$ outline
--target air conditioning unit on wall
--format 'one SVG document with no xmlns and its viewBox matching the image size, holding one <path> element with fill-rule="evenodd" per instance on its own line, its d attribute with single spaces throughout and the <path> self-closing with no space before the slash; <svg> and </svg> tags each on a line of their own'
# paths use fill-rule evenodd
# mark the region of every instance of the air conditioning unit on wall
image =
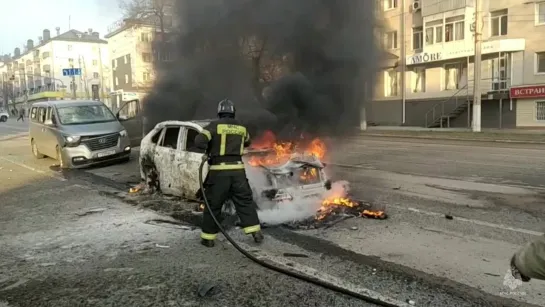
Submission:
<svg viewBox="0 0 545 307">
<path fill-rule="evenodd" d="M 411 5 L 411 10 L 413 13 L 421 10 L 421 4 L 420 0 L 413 0 L 413 1 Z"/>
</svg>

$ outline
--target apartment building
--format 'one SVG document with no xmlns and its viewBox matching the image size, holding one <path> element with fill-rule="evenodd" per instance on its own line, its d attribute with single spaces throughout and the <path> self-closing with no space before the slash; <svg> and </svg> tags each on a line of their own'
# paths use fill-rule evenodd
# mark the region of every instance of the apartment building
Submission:
<svg viewBox="0 0 545 307">
<path fill-rule="evenodd" d="M 474 56 L 475 0 L 379 0 L 380 8 L 386 29 L 383 34 L 383 48 L 401 58 L 397 63 L 380 71 L 373 98 L 368 109 L 369 121 L 377 124 L 437 127 L 471 127 L 474 80 Z M 479 83 L 482 95 L 482 128 L 545 127 L 545 45 L 542 40 L 545 35 L 545 1 L 509 0 L 483 0 L 483 13 L 481 79 Z"/>
<path fill-rule="evenodd" d="M 137 97 L 142 100 L 150 90 L 156 77 L 156 68 L 159 63 L 167 63 L 172 60 L 171 53 L 167 50 L 160 50 L 157 45 L 161 35 L 168 37 L 169 33 L 161 33 L 157 26 L 158 22 L 154 20 L 130 19 L 124 19 L 115 23 L 109 28 L 109 32 L 106 36 L 108 41 L 112 68 L 112 74 L 113 86 L 111 96 L 116 98 L 112 108 L 117 109 L 121 107 L 123 101 L 128 100 L 122 97 Z M 164 26 L 171 28 L 171 23 L 170 18 L 164 21 Z M 162 46 L 170 46 L 166 44 Z"/>
<path fill-rule="evenodd" d="M 37 44 L 32 39 L 28 39 L 26 45 L 21 48 L 15 48 L 13 55 L 3 55 L 5 67 L 1 79 L 3 84 L 1 88 L 5 89 L 5 96 L 11 105 L 24 104 L 28 107 L 30 103 L 43 100 L 68 98 L 73 99 L 97 99 L 108 100 L 106 93 L 110 92 L 109 55 L 107 42 L 99 37 L 99 33 L 90 29 L 84 33 L 73 29 L 60 34 L 60 28 L 56 28 L 57 34 L 52 38 L 49 29 L 43 30 L 42 35 L 38 37 Z M 79 69 L 79 75 L 71 76 L 66 73 L 66 69 Z"/>
</svg>

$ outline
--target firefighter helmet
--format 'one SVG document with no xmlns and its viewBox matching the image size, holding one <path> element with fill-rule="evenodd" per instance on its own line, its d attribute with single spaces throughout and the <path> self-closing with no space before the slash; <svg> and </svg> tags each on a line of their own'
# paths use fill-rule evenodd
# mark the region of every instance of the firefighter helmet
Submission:
<svg viewBox="0 0 545 307">
<path fill-rule="evenodd" d="M 217 112 L 219 116 L 224 115 L 230 115 L 234 116 L 235 114 L 235 107 L 234 103 L 230 100 L 228 99 L 224 99 L 219 102 Z"/>
</svg>

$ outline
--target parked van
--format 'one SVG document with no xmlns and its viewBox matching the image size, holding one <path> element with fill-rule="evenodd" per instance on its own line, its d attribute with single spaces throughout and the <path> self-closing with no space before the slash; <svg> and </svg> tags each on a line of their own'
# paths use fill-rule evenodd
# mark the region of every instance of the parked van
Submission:
<svg viewBox="0 0 545 307">
<path fill-rule="evenodd" d="M 33 155 L 39 159 L 45 156 L 51 157 L 57 160 L 62 168 L 80 168 L 108 161 L 129 161 L 131 149 L 129 136 L 114 114 L 101 101 L 87 101 L 60 100 L 39 102 L 32 105 L 29 116 L 30 120 L 29 133 Z"/>
</svg>

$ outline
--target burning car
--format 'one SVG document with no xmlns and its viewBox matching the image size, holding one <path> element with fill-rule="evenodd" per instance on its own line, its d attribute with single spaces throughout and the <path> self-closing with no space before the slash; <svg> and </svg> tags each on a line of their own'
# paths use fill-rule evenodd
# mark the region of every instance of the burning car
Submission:
<svg viewBox="0 0 545 307">
<path fill-rule="evenodd" d="M 264 205 L 293 200 L 295 194 L 300 198 L 321 197 L 331 185 L 324 171 L 325 164 L 321 162 L 324 152 L 324 145 L 317 139 L 309 143 L 308 147 L 302 150 L 294 149 L 294 144 L 286 143 L 265 145 L 258 141 L 251 149 L 246 150 L 243 158 L 255 199 Z M 191 200 L 200 200 L 199 167 L 204 153 L 195 146 L 194 139 L 210 121 L 166 121 L 160 123 L 142 139 L 140 150 L 140 165 L 141 177 L 150 188 L 159 190 L 164 193 L 179 196 Z"/>
<path fill-rule="evenodd" d="M 372 210 L 369 204 L 353 200 L 347 194 L 348 188 L 342 185 L 340 189 L 332 188 L 333 185 L 339 186 L 338 182 L 333 184 L 327 177 L 323 160 L 326 153 L 325 143 L 318 138 L 310 139 L 303 138 L 296 142 L 279 142 L 273 133 L 269 131 L 253 140 L 251 147 L 245 153 L 243 157 L 249 182 L 260 211 L 277 209 L 281 206 L 309 201 L 316 210 L 314 215 L 302 223 L 319 227 L 325 223 L 338 221 L 345 218 L 357 216 L 380 219 L 387 218 L 383 211 Z M 204 153 L 194 145 L 195 138 L 210 121 L 167 121 L 157 124 L 154 129 L 143 138 L 140 149 L 140 171 L 144 184 L 148 189 L 182 197 L 189 200 L 202 201 L 199 179 L 199 167 Z M 234 213 L 231 206 L 225 206 L 226 213 Z M 196 210 L 202 211 L 204 207 L 201 203 Z M 208 171 L 206 164 L 204 171 Z"/>
</svg>

